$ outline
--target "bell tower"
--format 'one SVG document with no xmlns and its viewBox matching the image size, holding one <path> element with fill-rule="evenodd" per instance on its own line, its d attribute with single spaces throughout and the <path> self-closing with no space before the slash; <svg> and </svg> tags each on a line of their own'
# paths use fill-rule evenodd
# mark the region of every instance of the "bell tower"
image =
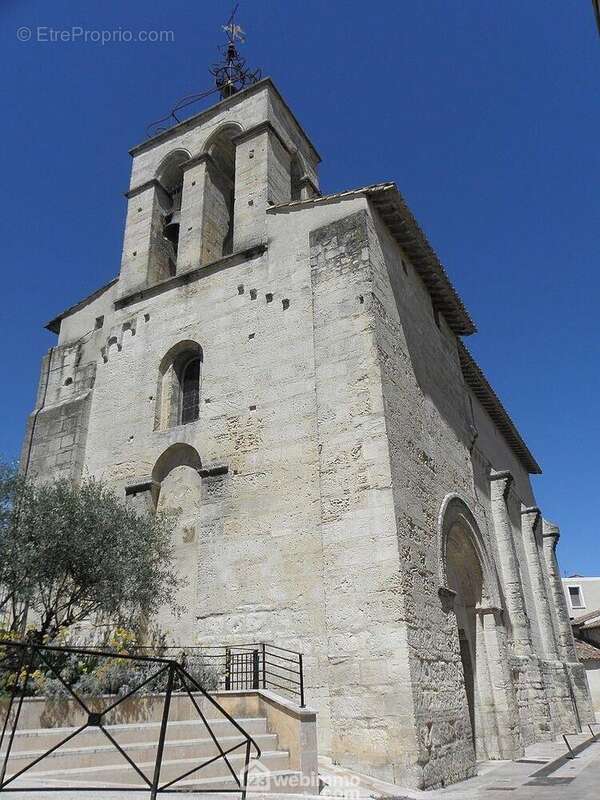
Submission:
<svg viewBox="0 0 600 800">
<path fill-rule="evenodd" d="M 236 22 L 235 11 L 223 29 L 227 37 L 221 60 L 209 70 L 215 79 L 214 89 L 182 99 L 166 117 L 151 125 L 149 139 L 130 150 L 133 160 L 130 187 L 126 194 L 128 204 L 118 293 L 121 299 L 165 281 L 178 279 L 184 274 L 266 243 L 266 211 L 271 206 L 319 194 L 317 171 L 320 157 L 272 81 L 249 69 L 238 51 L 238 42 L 243 42 L 245 34 Z M 217 104 L 186 117 L 193 106 L 216 94 Z"/>
</svg>

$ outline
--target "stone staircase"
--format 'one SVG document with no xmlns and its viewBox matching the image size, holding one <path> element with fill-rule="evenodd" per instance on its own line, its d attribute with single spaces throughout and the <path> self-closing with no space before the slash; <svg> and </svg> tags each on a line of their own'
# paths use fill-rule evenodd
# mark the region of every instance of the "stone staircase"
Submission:
<svg viewBox="0 0 600 800">
<path fill-rule="evenodd" d="M 7 768 L 7 778 L 32 764 L 25 774 L 10 784 L 11 788 L 51 786 L 124 789 L 144 786 L 144 780 L 99 727 L 88 727 L 51 753 L 46 753 L 78 728 L 50 728 L 16 731 Z M 169 721 L 160 776 L 161 785 L 187 774 L 173 788 L 217 791 L 236 788 L 236 784 L 209 731 L 200 719 L 177 721 Z M 237 719 L 238 724 L 252 736 L 262 751 L 259 765 L 252 769 L 262 775 L 267 771 L 276 778 L 277 792 L 282 793 L 289 779 L 291 786 L 290 791 L 295 791 L 300 774 L 290 768 L 289 752 L 280 748 L 277 735 L 268 731 L 266 716 Z M 152 781 L 160 729 L 160 722 L 106 725 L 105 729 L 147 778 Z M 240 778 L 245 764 L 245 739 L 225 717 L 207 720 L 222 750 L 226 751 L 240 743 L 240 747 L 227 756 L 233 769 Z M 205 762 L 210 762 L 199 771 L 191 771 Z M 44 756 L 36 765 L 32 763 Z"/>
</svg>

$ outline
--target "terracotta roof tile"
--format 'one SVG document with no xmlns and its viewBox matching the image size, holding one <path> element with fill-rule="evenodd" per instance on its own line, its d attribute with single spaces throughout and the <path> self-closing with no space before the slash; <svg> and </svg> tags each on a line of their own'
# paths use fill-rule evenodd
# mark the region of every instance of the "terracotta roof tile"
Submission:
<svg viewBox="0 0 600 800">
<path fill-rule="evenodd" d="M 600 648 L 578 639 L 575 640 L 576 653 L 580 661 L 587 661 L 596 660 L 600 661 Z"/>
</svg>

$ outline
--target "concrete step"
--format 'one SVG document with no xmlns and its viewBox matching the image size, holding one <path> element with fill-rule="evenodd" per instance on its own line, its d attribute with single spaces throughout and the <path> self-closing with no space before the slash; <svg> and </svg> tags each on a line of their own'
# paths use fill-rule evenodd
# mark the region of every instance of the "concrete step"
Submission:
<svg viewBox="0 0 600 800">
<path fill-rule="evenodd" d="M 11 754 L 23 751 L 41 751 L 50 749 L 77 729 L 70 728 L 51 728 L 24 730 L 18 730 L 14 738 Z M 134 742 L 156 743 L 159 739 L 160 722 L 127 724 L 105 725 L 107 729 L 121 746 Z M 169 721 L 167 740 L 171 741 L 179 739 L 206 738 L 211 737 L 202 721 L 199 717 L 195 720 L 177 721 Z M 106 737 L 98 728 L 89 727 L 77 735 L 66 747 L 91 747 L 108 743 Z M 253 737 L 267 733 L 266 719 L 262 717 L 239 719 L 238 724 Z M 207 721 L 218 740 L 223 737 L 240 735 L 236 728 L 225 718 Z M 5 748 L 7 743 L 5 736 Z"/>
<path fill-rule="evenodd" d="M 113 798 L 113 792 L 118 792 L 114 796 L 122 800 L 137 800 L 148 796 L 140 793 L 138 787 L 127 784 L 89 779 L 77 780 L 69 777 L 68 784 L 72 791 L 66 790 L 60 794 L 61 800 L 65 797 L 74 798 L 86 798 L 95 800 L 99 797 L 98 792 L 99 787 L 107 789 L 111 794 L 106 796 Z M 67 785 L 67 781 L 58 774 L 50 778 L 28 778 L 27 774 L 10 784 L 11 788 L 18 791 L 18 797 L 39 800 L 47 795 L 35 790 L 45 787 L 56 790 Z M 183 788 L 202 793 L 203 800 L 223 800 L 223 794 L 217 793 L 230 791 L 233 787 L 231 781 L 226 781 L 221 778 L 199 779 L 192 775 L 172 788 L 181 790 Z M 268 794 L 276 798 L 283 795 L 294 795 L 299 798 L 299 786 L 302 773 L 291 770 L 276 770 L 271 773 L 273 784 Z M 265 786 L 255 787 L 248 784 L 248 795 L 265 796 Z M 175 794 L 167 789 L 164 797 L 175 798 Z M 317 800 L 312 796 L 302 795 L 310 800 Z M 237 798 L 240 794 L 233 794 Z"/>
<path fill-rule="evenodd" d="M 301 784 L 301 773 L 290 769 L 282 769 L 278 770 L 272 769 L 269 777 L 270 783 L 268 787 L 261 783 L 253 784 L 251 779 L 248 784 L 248 794 L 264 795 L 265 793 L 272 794 L 291 794 L 298 795 L 302 793 Z M 205 791 L 224 791 L 232 788 L 232 783 L 218 778 L 214 779 L 200 779 L 192 775 L 172 788 L 188 788 L 201 789 Z"/>
<path fill-rule="evenodd" d="M 44 778 L 54 781 L 61 779 L 66 787 L 78 781 L 107 786 L 144 786 L 143 781 L 135 771 L 119 754 L 115 752 L 116 758 L 112 763 L 100 766 L 79 766 L 67 768 L 48 768 L 49 761 L 45 759 L 23 777 L 24 782 L 28 775 L 35 779 Z M 177 789 L 191 784 L 198 786 L 210 781 L 212 788 L 235 788 L 235 782 L 222 757 L 190 775 L 185 781 L 178 782 Z M 200 765 L 204 759 L 170 758 L 165 754 L 161 771 L 161 784 L 177 778 L 193 768 Z M 272 773 L 292 773 L 289 769 L 289 754 L 285 751 L 264 751 L 261 758 L 261 766 Z M 238 776 L 242 772 L 245 761 L 245 754 L 235 752 L 227 756 L 232 766 Z M 136 765 L 148 779 L 152 778 L 155 760 L 141 761 L 133 756 Z M 9 763 L 8 777 L 18 771 Z"/>
<path fill-rule="evenodd" d="M 24 750 L 12 753 L 9 761 L 10 771 L 14 773 L 43 756 L 42 760 L 31 768 L 32 773 L 40 771 L 95 767 L 117 764 L 125 760 L 115 747 L 102 733 L 101 743 L 91 745 L 81 743 L 78 736 L 48 755 L 44 756 L 48 749 Z M 219 755 L 219 751 L 212 738 L 177 739 L 165 740 L 164 757 L 169 760 L 192 760 L 198 763 Z M 136 764 L 155 760 L 158 741 L 138 741 L 123 743 L 117 735 L 113 737 Z M 245 739 L 239 734 L 231 737 L 220 737 L 218 741 L 222 749 L 226 751 L 240 743 L 240 748 L 233 753 L 245 753 Z M 277 738 L 275 734 L 256 734 L 255 740 L 262 751 L 277 751 Z"/>
</svg>

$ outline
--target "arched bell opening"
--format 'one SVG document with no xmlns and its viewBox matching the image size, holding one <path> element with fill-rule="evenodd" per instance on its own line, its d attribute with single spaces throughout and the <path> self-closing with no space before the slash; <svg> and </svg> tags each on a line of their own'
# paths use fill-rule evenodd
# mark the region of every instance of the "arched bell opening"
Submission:
<svg viewBox="0 0 600 800">
<path fill-rule="evenodd" d="M 188 151 L 178 150 L 168 155 L 163 161 L 157 173 L 157 179 L 161 188 L 159 192 L 159 201 L 161 209 L 160 234 L 158 245 L 162 254 L 163 278 L 175 275 L 177 271 L 177 261 L 179 246 L 182 200 L 183 202 L 183 183 L 184 177 L 183 164 L 190 159 Z"/>
<path fill-rule="evenodd" d="M 214 134 L 205 145 L 205 153 L 210 157 L 207 163 L 207 170 L 204 205 L 204 261 L 209 262 L 233 253 L 236 170 L 236 146 L 234 140 L 241 132 L 241 127 L 233 123 L 223 127 Z"/>
</svg>

